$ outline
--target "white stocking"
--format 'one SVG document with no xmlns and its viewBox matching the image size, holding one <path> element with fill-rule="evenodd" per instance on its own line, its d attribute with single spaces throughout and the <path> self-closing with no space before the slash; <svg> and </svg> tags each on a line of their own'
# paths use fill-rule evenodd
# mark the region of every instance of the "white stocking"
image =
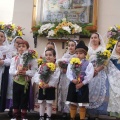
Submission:
<svg viewBox="0 0 120 120">
<path fill-rule="evenodd" d="M 47 114 L 50 118 L 51 117 L 52 111 L 52 104 L 48 103 L 47 104 Z"/>
<path fill-rule="evenodd" d="M 44 116 L 46 104 L 46 102 L 44 101 L 41 103 L 40 104 L 39 112 L 40 116 Z"/>
</svg>

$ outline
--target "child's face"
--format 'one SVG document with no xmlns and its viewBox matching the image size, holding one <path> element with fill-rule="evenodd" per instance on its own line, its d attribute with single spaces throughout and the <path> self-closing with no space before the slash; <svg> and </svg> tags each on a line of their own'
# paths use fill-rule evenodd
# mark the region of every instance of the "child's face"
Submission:
<svg viewBox="0 0 120 120">
<path fill-rule="evenodd" d="M 117 52 L 120 56 L 120 42 L 118 42 L 116 48 L 116 54 Z"/>
<path fill-rule="evenodd" d="M 55 57 L 52 52 L 53 51 L 46 51 L 45 53 L 45 57 L 47 62 L 54 62 L 55 61 Z"/>
<path fill-rule="evenodd" d="M 55 49 L 55 47 L 51 44 L 47 44 L 46 49 Z"/>
<path fill-rule="evenodd" d="M 19 43 L 23 40 L 20 38 L 16 38 L 14 45 L 17 50 L 18 48 L 18 43 Z"/>
<path fill-rule="evenodd" d="M 4 33 L 0 32 L 0 44 L 4 44 L 3 43 L 5 39 L 5 37 Z"/>
<path fill-rule="evenodd" d="M 68 43 L 68 49 L 70 53 L 74 53 L 75 51 L 75 46 L 76 48 L 74 41 L 73 43 L 72 41 Z"/>
<path fill-rule="evenodd" d="M 19 44 L 18 46 L 18 50 L 19 54 L 20 54 L 24 53 L 27 49 L 27 46 L 24 44 Z"/>
<path fill-rule="evenodd" d="M 86 56 L 84 52 L 77 51 L 76 54 L 77 58 L 82 59 L 80 60 L 85 59 Z"/>
<path fill-rule="evenodd" d="M 90 36 L 91 44 L 94 45 L 99 45 L 100 41 L 100 40 L 97 34 L 92 34 L 91 38 Z"/>
</svg>

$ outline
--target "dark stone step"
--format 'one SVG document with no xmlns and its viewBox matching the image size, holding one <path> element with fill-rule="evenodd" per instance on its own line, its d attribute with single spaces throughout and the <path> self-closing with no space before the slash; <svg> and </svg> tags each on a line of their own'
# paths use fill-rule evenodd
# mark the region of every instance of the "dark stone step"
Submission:
<svg viewBox="0 0 120 120">
<path fill-rule="evenodd" d="M 27 120 L 39 120 L 39 113 L 37 112 L 28 112 L 27 118 L 29 119 Z M 55 114 L 52 115 L 52 120 L 69 120 L 69 114 L 67 118 L 63 119 L 61 114 L 59 113 Z M 120 119 L 116 119 L 115 117 L 110 117 L 105 115 L 101 115 L 95 120 L 120 120 Z M 10 117 L 8 116 L 8 112 L 3 112 L 1 113 L 0 114 L 0 120 L 10 120 Z M 79 120 L 79 115 L 77 115 L 76 118 L 76 120 Z M 92 120 L 94 119 L 89 119 Z M 19 120 L 20 120 L 20 119 L 19 118 Z M 87 119 L 86 118 L 86 120 L 87 120 Z"/>
</svg>

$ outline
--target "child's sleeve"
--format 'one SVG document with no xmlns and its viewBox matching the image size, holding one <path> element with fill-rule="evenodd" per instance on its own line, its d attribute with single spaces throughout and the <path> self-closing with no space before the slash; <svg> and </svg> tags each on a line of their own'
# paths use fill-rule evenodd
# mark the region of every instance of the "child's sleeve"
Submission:
<svg viewBox="0 0 120 120">
<path fill-rule="evenodd" d="M 39 76 L 40 78 L 40 73 L 39 75 L 38 70 L 33 77 L 32 80 L 33 78 L 33 82 L 36 82 L 34 83 L 39 84 L 40 80 Z"/>
<path fill-rule="evenodd" d="M 84 76 L 84 81 L 82 82 L 84 85 L 89 83 L 92 78 L 93 78 L 94 72 L 94 68 L 92 64 L 93 63 L 89 63 L 87 67 L 85 72 L 86 74 L 85 78 Z"/>
<path fill-rule="evenodd" d="M 60 69 L 58 68 L 56 68 L 56 71 L 50 76 L 50 80 L 48 84 L 50 87 L 56 87 L 58 83 L 60 74 Z"/>
<path fill-rule="evenodd" d="M 11 61 L 12 57 L 12 56 L 11 52 L 7 52 L 6 55 L 6 57 L 4 61 L 4 65 L 6 66 L 10 66 Z"/>
<path fill-rule="evenodd" d="M 67 68 L 67 73 L 66 71 L 67 78 L 71 81 L 74 79 L 72 70 L 71 69 L 71 64 L 69 64 Z"/>
<path fill-rule="evenodd" d="M 15 57 L 11 59 L 11 63 L 9 71 L 9 74 L 14 76 L 15 75 L 17 74 L 16 66 Z"/>
<path fill-rule="evenodd" d="M 36 72 L 38 68 L 38 64 L 36 60 L 37 59 L 33 59 L 30 64 L 31 65 L 31 69 L 26 71 L 26 75 L 31 76 L 29 77 L 33 77 Z"/>
</svg>

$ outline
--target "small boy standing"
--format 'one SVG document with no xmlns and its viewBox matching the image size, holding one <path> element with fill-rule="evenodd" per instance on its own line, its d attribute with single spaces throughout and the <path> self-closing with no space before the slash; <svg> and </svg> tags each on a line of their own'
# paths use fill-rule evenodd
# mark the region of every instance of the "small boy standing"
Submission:
<svg viewBox="0 0 120 120">
<path fill-rule="evenodd" d="M 15 56 L 12 60 L 10 68 L 9 73 L 14 76 L 13 89 L 13 116 L 14 118 L 10 120 L 14 120 L 18 119 L 18 113 L 20 109 L 21 111 L 21 119 L 23 120 L 27 120 L 26 118 L 28 106 L 29 94 L 30 86 L 30 82 L 31 78 L 35 73 L 37 69 L 38 66 L 37 63 L 36 59 L 33 58 L 33 59 L 28 60 L 28 55 L 29 43 L 26 41 L 22 40 L 18 45 L 18 49 L 19 55 Z M 27 59 L 28 61 L 26 62 Z"/>
<path fill-rule="evenodd" d="M 79 74 L 80 76 L 80 81 L 78 81 L 78 79 L 75 74 L 74 70 L 72 70 L 72 65 L 70 64 L 68 65 L 67 74 L 66 72 L 68 79 L 69 77 L 70 82 L 68 91 L 67 100 L 66 104 L 70 104 L 70 114 L 71 120 L 74 120 L 76 115 L 77 109 L 77 105 L 79 105 L 80 109 L 80 113 L 79 111 L 80 116 L 80 120 L 84 120 L 85 118 L 86 113 L 86 109 L 85 107 L 89 106 L 89 90 L 88 85 L 89 81 L 93 78 L 94 72 L 94 68 L 91 62 L 90 64 L 86 59 L 86 55 L 87 55 L 88 48 L 83 41 L 80 41 L 76 47 L 76 54 L 77 58 L 79 58 L 81 62 L 82 62 L 80 68 L 81 66 L 80 70 L 81 69 Z"/>
</svg>

